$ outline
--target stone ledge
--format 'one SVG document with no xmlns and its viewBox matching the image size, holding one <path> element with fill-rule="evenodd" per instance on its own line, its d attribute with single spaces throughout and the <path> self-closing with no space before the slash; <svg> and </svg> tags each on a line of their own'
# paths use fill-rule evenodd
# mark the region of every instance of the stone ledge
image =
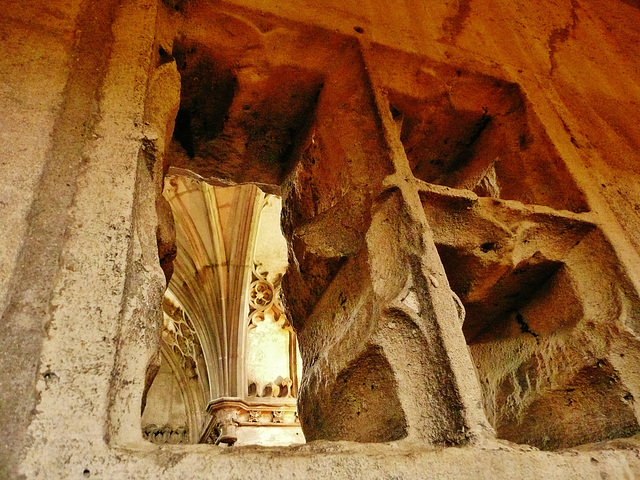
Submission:
<svg viewBox="0 0 640 480">
<path fill-rule="evenodd" d="M 298 478 L 347 479 L 464 479 L 476 480 L 485 478 L 498 479 L 612 479 L 635 478 L 640 476 L 640 436 L 629 439 L 616 440 L 558 452 L 545 452 L 529 447 L 501 441 L 487 441 L 473 446 L 460 448 L 429 449 L 400 442 L 385 444 L 361 444 L 349 442 L 320 442 L 288 447 L 216 447 L 208 445 L 166 445 L 138 444 L 132 449 L 116 448 L 98 451 L 87 446 L 82 449 L 75 449 L 71 458 L 56 469 L 25 472 L 28 478 L 54 478 L 51 474 L 53 470 L 63 478 L 118 478 L 137 479 L 160 478 L 168 480 L 177 479 L 211 479 L 213 474 L 218 479 L 294 479 Z"/>
</svg>

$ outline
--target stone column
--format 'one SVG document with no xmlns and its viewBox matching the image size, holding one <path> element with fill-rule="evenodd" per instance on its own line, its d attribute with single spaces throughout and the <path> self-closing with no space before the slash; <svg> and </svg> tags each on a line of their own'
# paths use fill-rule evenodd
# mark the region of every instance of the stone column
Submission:
<svg viewBox="0 0 640 480">
<path fill-rule="evenodd" d="M 400 118 L 395 118 L 381 91 L 377 89 L 358 50 L 354 49 L 352 56 L 346 55 L 326 79 L 308 136 L 298 150 L 299 160 L 284 186 L 283 230 L 290 244 L 290 266 L 284 282 L 285 294 L 302 350 L 304 372 L 299 399 L 299 411 L 307 440 L 323 439 L 380 442 L 403 439 L 443 445 L 456 445 L 482 434 L 493 435 L 482 408 L 481 392 L 462 332 L 459 312 L 440 260 L 418 194 L 419 181 L 412 176 L 399 136 Z"/>
</svg>

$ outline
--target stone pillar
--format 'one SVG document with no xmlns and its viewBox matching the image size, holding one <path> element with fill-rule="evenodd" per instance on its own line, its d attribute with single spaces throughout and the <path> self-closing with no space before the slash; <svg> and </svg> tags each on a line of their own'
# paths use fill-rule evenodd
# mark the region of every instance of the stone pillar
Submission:
<svg viewBox="0 0 640 480">
<path fill-rule="evenodd" d="M 493 435 L 482 408 L 480 389 L 461 328 L 462 320 L 441 263 L 418 194 L 419 181 L 412 176 L 399 136 L 400 118 L 395 118 L 384 97 L 371 79 L 360 53 L 354 49 L 354 54 L 339 61 L 326 80 L 308 136 L 298 150 L 299 160 L 284 187 L 283 229 L 290 246 L 290 265 L 283 286 L 300 343 L 304 369 L 298 407 L 307 440 L 323 439 L 380 442 L 403 439 L 445 445 L 461 444 L 480 434 Z"/>
</svg>

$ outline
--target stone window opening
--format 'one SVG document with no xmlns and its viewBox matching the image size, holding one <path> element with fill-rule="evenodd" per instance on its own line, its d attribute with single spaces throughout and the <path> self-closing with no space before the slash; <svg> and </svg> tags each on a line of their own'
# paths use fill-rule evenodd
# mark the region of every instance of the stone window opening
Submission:
<svg viewBox="0 0 640 480">
<path fill-rule="evenodd" d="M 171 207 L 175 224 L 177 253 L 172 265 L 172 272 L 163 303 L 164 320 L 159 361 L 151 362 L 147 372 L 147 392 L 143 398 L 142 428 L 145 438 L 154 443 L 209 443 L 217 445 L 285 445 L 304 442 L 296 410 L 296 398 L 300 372 L 299 355 L 295 337 L 280 300 L 280 283 L 287 264 L 286 245 L 279 228 L 280 199 L 251 185 L 216 187 L 190 176 L 170 175 L 165 180 L 164 196 Z"/>
</svg>

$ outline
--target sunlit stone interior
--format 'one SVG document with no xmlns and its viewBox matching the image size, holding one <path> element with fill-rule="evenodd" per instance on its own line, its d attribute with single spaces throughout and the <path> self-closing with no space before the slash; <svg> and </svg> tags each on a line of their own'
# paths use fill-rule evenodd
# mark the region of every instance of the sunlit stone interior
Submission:
<svg viewBox="0 0 640 480">
<path fill-rule="evenodd" d="M 175 222 L 177 253 L 173 266 L 174 272 L 163 301 L 164 319 L 160 355 L 148 368 L 146 394 L 143 401 L 142 426 L 145 438 L 155 443 L 191 443 L 284 445 L 305 442 L 297 416 L 296 399 L 301 366 L 295 335 L 280 300 L 280 282 L 287 266 L 287 246 L 280 229 L 280 197 L 264 193 L 253 185 L 227 187 L 211 185 L 192 177 L 174 175 L 167 178 L 164 193 L 171 206 Z"/>
</svg>

